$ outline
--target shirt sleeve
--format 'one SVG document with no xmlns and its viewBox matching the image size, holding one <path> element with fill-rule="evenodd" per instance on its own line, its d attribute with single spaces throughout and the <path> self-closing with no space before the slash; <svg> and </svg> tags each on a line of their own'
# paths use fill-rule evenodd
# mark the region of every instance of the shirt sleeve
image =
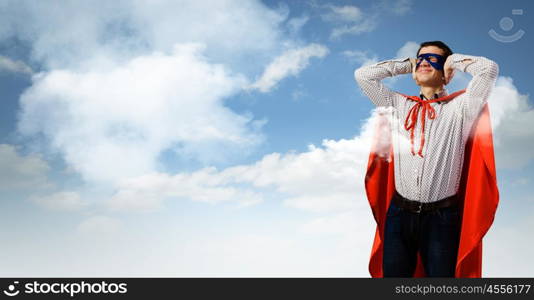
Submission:
<svg viewBox="0 0 534 300">
<path fill-rule="evenodd" d="M 366 96 L 368 96 L 376 106 L 393 106 L 395 105 L 394 101 L 396 93 L 392 91 L 382 83 L 383 79 L 397 75 L 410 73 L 412 72 L 411 65 L 409 58 L 399 59 L 385 61 L 370 65 L 361 67 L 355 70 L 354 74 L 356 81 Z"/>
<path fill-rule="evenodd" d="M 456 69 L 469 73 L 473 76 L 466 89 L 465 100 L 463 104 L 463 108 L 466 115 L 472 118 L 477 117 L 485 103 L 486 103 L 497 78 L 499 70 L 498 65 L 493 61 L 484 57 L 458 54 L 451 54 L 452 66 Z"/>
</svg>

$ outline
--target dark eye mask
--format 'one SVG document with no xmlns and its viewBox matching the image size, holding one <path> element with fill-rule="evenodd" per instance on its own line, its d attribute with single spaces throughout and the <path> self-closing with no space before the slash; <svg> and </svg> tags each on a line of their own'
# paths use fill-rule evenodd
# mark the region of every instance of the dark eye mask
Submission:
<svg viewBox="0 0 534 300">
<path fill-rule="evenodd" d="M 443 56 L 437 54 L 431 53 L 424 53 L 426 54 L 422 54 L 417 57 L 416 70 L 424 59 L 425 60 L 435 69 L 438 70 L 443 70 L 445 59 Z"/>
</svg>

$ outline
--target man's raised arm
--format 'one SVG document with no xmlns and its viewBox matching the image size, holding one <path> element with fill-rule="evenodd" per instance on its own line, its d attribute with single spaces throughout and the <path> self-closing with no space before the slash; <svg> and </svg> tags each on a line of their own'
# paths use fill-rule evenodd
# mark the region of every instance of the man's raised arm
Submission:
<svg viewBox="0 0 534 300">
<path fill-rule="evenodd" d="M 412 64 L 409 58 L 404 59 L 392 60 L 385 61 L 370 65 L 361 67 L 355 71 L 355 79 L 363 91 L 371 100 L 376 106 L 391 106 L 395 105 L 394 100 L 396 93 L 392 91 L 381 82 L 384 78 L 412 72 Z"/>
<path fill-rule="evenodd" d="M 464 108 L 467 115 L 471 117 L 476 117 L 486 102 L 490 94 L 498 75 L 499 69 L 497 64 L 493 61 L 484 57 L 459 54 L 456 53 L 449 56 L 444 68 L 446 76 L 452 73 L 453 69 L 456 69 L 470 74 L 473 76 L 466 89 L 466 100 L 464 104 Z"/>
</svg>

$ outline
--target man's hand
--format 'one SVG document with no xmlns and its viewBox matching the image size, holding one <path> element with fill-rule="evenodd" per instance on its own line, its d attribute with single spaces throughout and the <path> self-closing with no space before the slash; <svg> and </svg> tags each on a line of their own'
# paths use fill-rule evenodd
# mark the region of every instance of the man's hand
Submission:
<svg viewBox="0 0 534 300">
<path fill-rule="evenodd" d="M 417 64 L 416 58 L 411 58 L 409 59 L 411 63 L 412 73 L 412 78 L 417 81 L 416 78 L 416 62 Z"/>
<path fill-rule="evenodd" d="M 445 63 L 443 68 L 444 76 L 444 84 L 447 85 L 452 79 L 454 75 L 455 70 L 452 66 L 452 56 L 448 56 Z"/>
<path fill-rule="evenodd" d="M 410 58 L 409 61 L 410 59 L 411 65 L 412 73 L 415 73 L 416 69 L 416 58 Z"/>
</svg>

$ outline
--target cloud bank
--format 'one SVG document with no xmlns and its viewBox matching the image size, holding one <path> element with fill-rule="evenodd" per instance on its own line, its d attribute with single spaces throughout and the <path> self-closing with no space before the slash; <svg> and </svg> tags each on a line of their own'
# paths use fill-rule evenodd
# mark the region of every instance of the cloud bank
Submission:
<svg viewBox="0 0 534 300">
<path fill-rule="evenodd" d="M 263 92 L 270 90 L 281 80 L 291 75 L 295 76 L 309 65 L 310 58 L 326 56 L 328 49 L 318 44 L 300 46 L 287 37 L 283 26 L 290 26 L 289 31 L 299 30 L 307 21 L 306 17 L 294 19 L 283 25 L 289 13 L 269 8 L 259 1 L 249 1 L 245 4 L 234 1 L 219 1 L 209 4 L 191 1 L 160 1 L 155 3 L 138 0 L 93 3 L 59 4 L 9 1 L 3 4 L 11 13 L 0 21 L 0 39 L 18 38 L 30 46 L 32 59 L 40 64 L 40 70 L 32 77 L 32 86 L 22 94 L 18 133 L 29 139 L 39 139 L 49 152 L 58 153 L 70 167 L 89 181 L 115 183 L 118 179 L 138 176 L 164 170 L 160 160 L 161 155 L 173 156 L 207 165 L 224 161 L 230 156 L 250 154 L 264 139 L 260 129 L 265 120 L 257 120 L 249 113 L 235 113 L 225 102 L 251 85 L 249 78 L 260 71 L 264 73 L 252 87 Z"/>
</svg>

